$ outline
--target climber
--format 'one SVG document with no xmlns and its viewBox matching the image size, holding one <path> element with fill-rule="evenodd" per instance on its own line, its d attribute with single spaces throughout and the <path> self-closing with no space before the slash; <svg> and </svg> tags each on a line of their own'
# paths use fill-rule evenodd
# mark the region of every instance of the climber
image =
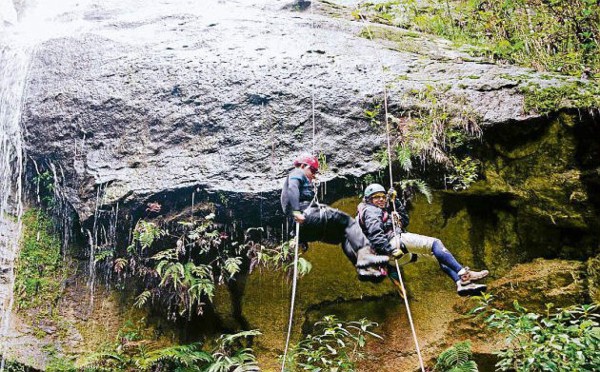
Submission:
<svg viewBox="0 0 600 372">
<path fill-rule="evenodd" d="M 316 157 L 309 154 L 301 154 L 294 162 L 294 167 L 286 178 L 283 187 L 281 195 L 281 204 L 284 212 L 288 216 L 293 217 L 294 221 L 299 224 L 299 238 L 300 244 L 316 241 L 320 241 L 332 244 L 341 244 L 344 252 L 351 262 L 356 266 L 359 277 L 375 274 L 377 266 L 388 262 L 389 258 L 387 255 L 374 255 L 369 242 L 358 224 L 352 217 L 345 213 L 316 201 L 313 181 L 319 170 L 319 163 Z"/>
<path fill-rule="evenodd" d="M 418 256 L 435 256 L 441 268 L 457 285 L 457 293 L 462 296 L 479 294 L 488 288 L 484 285 L 471 282 L 484 278 L 490 273 L 486 270 L 474 271 L 458 263 L 450 251 L 446 249 L 441 240 L 427 236 L 406 232 L 409 221 L 409 217 L 403 205 L 396 200 L 396 192 L 392 189 L 386 194 L 385 188 L 379 184 L 370 184 L 365 188 L 363 201 L 358 205 L 358 217 L 359 223 L 364 233 L 367 237 L 376 253 L 389 255 L 396 259 L 403 264 L 416 261 Z M 396 222 L 397 229 L 395 237 L 392 222 L 392 217 Z M 394 207 L 391 203 L 395 203 L 395 213 Z"/>
</svg>

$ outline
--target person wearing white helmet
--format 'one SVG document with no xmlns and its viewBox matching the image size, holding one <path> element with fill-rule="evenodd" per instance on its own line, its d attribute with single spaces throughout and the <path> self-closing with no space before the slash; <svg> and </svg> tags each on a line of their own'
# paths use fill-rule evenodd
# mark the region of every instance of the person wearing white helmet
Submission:
<svg viewBox="0 0 600 372">
<path fill-rule="evenodd" d="M 385 264 L 390 258 L 386 255 L 377 255 L 372 252 L 371 245 L 357 222 L 348 214 L 315 201 L 313 181 L 319 170 L 319 163 L 316 157 L 309 154 L 303 154 L 294 160 L 294 167 L 286 178 L 282 189 L 281 198 L 282 209 L 287 216 L 293 217 L 294 221 L 300 225 L 299 241 L 304 244 L 315 241 L 320 241 L 332 244 L 341 244 L 345 254 L 356 267 L 360 278 L 364 276 L 369 276 L 374 270 L 369 266 Z"/>
<path fill-rule="evenodd" d="M 369 185 L 365 188 L 363 201 L 358 206 L 358 218 L 360 226 L 367 237 L 376 253 L 389 255 L 403 263 L 413 262 L 417 260 L 418 255 L 435 257 L 441 268 L 457 285 L 457 292 L 460 296 L 479 294 L 487 289 L 486 285 L 473 283 L 473 281 L 480 280 L 489 274 L 488 270 L 474 271 L 465 266 L 461 265 L 439 239 L 432 237 L 407 232 L 406 229 L 409 223 L 409 217 L 404 206 L 396 202 L 395 192 L 392 188 L 388 194 L 382 185 L 374 183 Z M 392 218 L 394 207 L 391 203 L 395 203 L 397 214 L 395 218 L 398 230 L 395 237 Z"/>
</svg>

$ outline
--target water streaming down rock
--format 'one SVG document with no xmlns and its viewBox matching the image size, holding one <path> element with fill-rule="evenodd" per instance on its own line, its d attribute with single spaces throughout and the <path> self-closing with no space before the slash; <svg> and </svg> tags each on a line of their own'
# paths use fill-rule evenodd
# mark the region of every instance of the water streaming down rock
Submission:
<svg viewBox="0 0 600 372">
<path fill-rule="evenodd" d="M 0 355 L 4 354 L 4 341 L 10 325 L 10 316 L 14 300 L 13 291 L 15 275 L 14 268 L 18 254 L 22 212 L 22 194 L 23 154 L 21 130 L 20 126 L 21 108 L 24 94 L 27 71 L 30 58 L 28 49 L 4 45 L 0 45 L 0 342 Z M 0 370 L 4 369 L 4 358 L 0 363 Z"/>
<path fill-rule="evenodd" d="M 61 2 L 49 1 L 32 8 L 26 17 L 22 14 L 27 6 L 26 1 L 19 2 L 19 9 L 11 0 L 0 0 L 0 189 L 0 371 L 4 370 L 5 359 L 12 336 L 11 315 L 14 301 L 15 263 L 19 254 L 19 241 L 21 230 L 23 209 L 24 171 L 24 152 L 22 131 L 20 123 L 23 103 L 26 98 L 27 79 L 31 58 L 34 54 L 36 45 L 42 40 L 66 33 L 75 32 L 76 28 L 73 24 L 59 23 L 55 22 L 56 16 L 68 9 L 74 9 L 80 4 L 69 1 Z M 58 170 L 50 163 L 47 168 L 51 170 L 53 178 L 55 199 L 61 203 L 66 203 L 62 190 L 58 187 L 60 179 L 64 179 L 64 173 L 60 165 Z M 61 226 L 65 234 L 63 242 L 63 256 L 65 252 L 70 230 Z M 60 224 L 71 225 L 70 218 L 65 213 Z M 58 210 L 67 211 L 60 204 Z"/>
</svg>

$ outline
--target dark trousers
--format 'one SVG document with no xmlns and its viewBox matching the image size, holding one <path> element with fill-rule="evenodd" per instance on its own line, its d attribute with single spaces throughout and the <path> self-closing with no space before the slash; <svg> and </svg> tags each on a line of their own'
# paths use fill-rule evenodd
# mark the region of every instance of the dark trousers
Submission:
<svg viewBox="0 0 600 372">
<path fill-rule="evenodd" d="M 325 205 L 319 205 L 307 208 L 304 212 L 306 219 L 300 226 L 300 243 L 307 242 L 320 241 L 331 244 L 341 244 L 343 251 L 354 266 L 356 263 L 357 251 L 361 248 L 370 245 L 359 224 L 354 218 L 343 212 Z"/>
</svg>

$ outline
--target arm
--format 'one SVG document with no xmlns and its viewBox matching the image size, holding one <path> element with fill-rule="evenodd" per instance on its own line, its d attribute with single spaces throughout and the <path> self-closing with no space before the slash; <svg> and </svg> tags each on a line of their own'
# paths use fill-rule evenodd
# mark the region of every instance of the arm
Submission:
<svg viewBox="0 0 600 372">
<path fill-rule="evenodd" d="M 291 177 L 288 179 L 287 188 L 282 192 L 286 193 L 287 201 L 289 207 L 288 212 L 292 214 L 296 222 L 303 223 L 305 218 L 300 209 L 300 188 L 301 180 L 295 177 Z"/>
<path fill-rule="evenodd" d="M 367 237 L 376 253 L 391 254 L 393 250 L 384 231 L 383 216 L 383 211 L 378 208 L 367 208 L 364 213 L 364 222 L 367 232 Z"/>
<path fill-rule="evenodd" d="M 402 231 L 406 231 L 407 227 L 409 224 L 409 215 L 404 205 L 397 199 L 396 198 L 393 202 L 395 203 L 395 207 L 397 212 L 400 217 L 400 226 Z M 391 209 L 392 213 L 393 211 L 393 207 Z"/>
</svg>

